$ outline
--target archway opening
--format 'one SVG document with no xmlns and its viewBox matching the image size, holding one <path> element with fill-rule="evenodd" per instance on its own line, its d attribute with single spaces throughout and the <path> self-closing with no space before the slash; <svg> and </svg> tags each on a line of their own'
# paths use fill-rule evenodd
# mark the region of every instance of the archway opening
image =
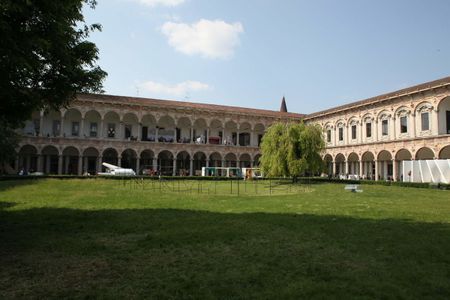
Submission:
<svg viewBox="0 0 450 300">
<path fill-rule="evenodd" d="M 173 155 L 170 151 L 164 150 L 158 154 L 158 164 L 159 172 L 161 175 L 168 176 L 172 176 L 173 174 Z"/>
<path fill-rule="evenodd" d="M 177 154 L 176 171 L 178 176 L 188 176 L 190 173 L 190 157 L 189 153 L 185 151 L 182 151 Z"/>
</svg>

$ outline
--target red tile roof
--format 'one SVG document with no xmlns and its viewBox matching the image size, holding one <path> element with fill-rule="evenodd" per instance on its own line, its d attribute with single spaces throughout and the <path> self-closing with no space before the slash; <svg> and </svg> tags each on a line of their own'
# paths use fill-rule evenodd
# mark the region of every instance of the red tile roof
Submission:
<svg viewBox="0 0 450 300">
<path fill-rule="evenodd" d="M 178 108 L 182 108 L 198 110 L 212 110 L 216 112 L 220 112 L 239 113 L 243 114 L 264 116 L 282 118 L 290 118 L 299 119 L 304 117 L 304 114 L 292 113 L 285 113 L 277 111 L 258 109 L 248 108 L 233 106 L 228 106 L 212 104 L 198 103 L 169 100 L 153 99 L 149 98 L 133 97 L 121 96 L 102 94 L 78 94 L 78 100 L 96 101 L 103 102 L 114 103 L 133 104 L 147 106 Z"/>
<path fill-rule="evenodd" d="M 442 86 L 450 85 L 450 77 L 445 77 L 437 80 L 424 83 L 403 89 L 388 93 L 362 100 L 335 107 L 321 111 L 306 115 L 304 118 L 306 120 L 336 112 L 354 108 L 359 106 L 363 106 L 384 101 L 404 95 L 431 89 L 436 88 Z"/>
</svg>

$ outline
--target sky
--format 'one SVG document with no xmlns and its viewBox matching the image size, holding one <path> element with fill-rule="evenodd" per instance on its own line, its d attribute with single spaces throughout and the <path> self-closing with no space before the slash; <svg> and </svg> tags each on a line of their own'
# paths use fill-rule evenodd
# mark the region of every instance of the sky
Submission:
<svg viewBox="0 0 450 300">
<path fill-rule="evenodd" d="M 101 23 L 103 31 L 91 33 L 90 39 L 99 47 L 99 65 L 109 74 L 104 83 L 104 89 L 107 94 L 144 97 L 247 107 L 274 110 L 279 110 L 282 97 L 285 96 L 289 112 L 311 113 L 445 77 L 450 76 L 450 1 L 443 0 L 249 0 L 98 0 L 95 10 L 85 7 L 84 12 L 87 23 Z"/>
</svg>

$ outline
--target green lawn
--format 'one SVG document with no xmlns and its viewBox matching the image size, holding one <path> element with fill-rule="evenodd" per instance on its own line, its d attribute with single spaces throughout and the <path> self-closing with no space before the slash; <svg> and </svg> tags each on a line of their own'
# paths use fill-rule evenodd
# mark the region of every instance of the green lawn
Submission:
<svg viewBox="0 0 450 300">
<path fill-rule="evenodd" d="M 240 195 L 228 193 L 230 183 L 181 182 L 165 183 L 159 192 L 158 182 L 141 187 L 112 180 L 46 180 L 0 182 L 0 298 L 152 298 L 156 299 L 171 298 L 327 298 L 450 299 L 450 191 L 363 185 L 364 193 L 344 192 L 344 185 L 326 184 L 306 186 L 275 186 L 272 196 L 263 185 L 256 193 L 253 185 L 240 185 Z"/>
</svg>

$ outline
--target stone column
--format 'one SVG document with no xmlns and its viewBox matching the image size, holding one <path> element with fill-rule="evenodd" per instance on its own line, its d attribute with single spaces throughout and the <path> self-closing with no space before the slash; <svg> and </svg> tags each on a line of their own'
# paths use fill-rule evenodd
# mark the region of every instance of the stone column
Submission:
<svg viewBox="0 0 450 300">
<path fill-rule="evenodd" d="M 78 168 L 77 172 L 78 176 L 82 175 L 83 167 L 83 157 L 81 154 L 78 158 Z"/>
<path fill-rule="evenodd" d="M 64 156 L 60 155 L 58 157 L 58 175 L 62 175 L 62 171 L 63 157 Z"/>
<path fill-rule="evenodd" d="M 44 136 L 43 132 L 44 124 L 44 112 L 42 111 L 40 111 L 40 121 L 39 119 L 40 123 L 39 136 Z"/>
<path fill-rule="evenodd" d="M 84 131 L 85 119 L 84 116 L 81 120 L 80 127 L 80 132 L 79 136 L 82 137 L 86 136 L 85 135 Z"/>
<path fill-rule="evenodd" d="M 379 180 L 378 175 L 379 175 L 378 172 L 379 174 L 378 167 L 379 167 L 378 164 L 378 160 L 374 160 L 375 166 L 375 175 L 374 173 L 375 177 L 375 181 L 378 181 Z"/>
<path fill-rule="evenodd" d="M 191 157 L 190 162 L 190 176 L 194 176 L 193 165 L 193 161 L 194 161 Z"/>
<path fill-rule="evenodd" d="M 349 173 L 349 164 L 348 160 L 345 160 L 345 174 L 343 175 L 348 175 Z"/>
<path fill-rule="evenodd" d="M 206 159 L 206 168 L 210 167 L 209 166 L 209 161 L 210 160 Z"/>
<path fill-rule="evenodd" d="M 250 145 L 248 146 L 252 146 L 256 144 L 256 142 L 255 144 L 253 140 L 254 138 L 254 132 L 252 131 L 250 131 Z"/>
<path fill-rule="evenodd" d="M 411 127 L 410 136 L 411 138 L 415 138 L 416 134 L 416 116 L 415 118 L 416 114 L 414 113 L 412 113 L 410 114 L 411 118 L 411 122 L 410 122 L 412 126 Z"/>
<path fill-rule="evenodd" d="M 102 138 L 106 137 L 104 135 L 104 119 L 102 118 L 100 122 L 100 125 L 99 132 L 97 133 L 98 137 L 98 138 Z"/>
<path fill-rule="evenodd" d="M 374 140 L 377 141 L 378 141 L 379 133 L 380 127 L 379 129 L 378 119 L 375 119 L 373 123 L 374 125 L 375 130 L 374 135 Z"/>
<path fill-rule="evenodd" d="M 359 179 L 361 179 L 363 174 L 364 174 L 363 171 L 363 163 L 362 159 L 360 160 L 359 161 Z"/>
<path fill-rule="evenodd" d="M 119 154 L 118 159 L 118 167 L 121 167 L 121 160 L 122 158 Z"/>
<path fill-rule="evenodd" d="M 398 165 L 397 160 L 394 159 L 396 158 L 392 159 L 393 167 L 393 181 L 399 181 L 397 180 L 398 174 Z"/>
<path fill-rule="evenodd" d="M 60 131 L 59 136 L 62 137 L 64 136 L 64 119 L 65 121 L 64 115 L 65 114 L 61 113 Z"/>
<path fill-rule="evenodd" d="M 97 159 L 97 167 L 96 165 L 97 169 L 97 173 L 100 173 L 102 170 L 102 156 L 100 155 Z"/>
<path fill-rule="evenodd" d="M 236 133 L 236 144 L 234 145 L 239 146 L 240 146 L 239 137 L 240 134 L 239 129 Z"/>
<path fill-rule="evenodd" d="M 336 162 L 334 161 L 332 161 L 332 176 L 335 176 L 336 174 Z"/>
<path fill-rule="evenodd" d="M 193 134 L 194 129 L 192 126 L 190 129 L 190 142 L 191 144 L 194 143 L 194 132 Z"/>
<path fill-rule="evenodd" d="M 156 172 L 158 170 L 158 166 L 157 159 L 155 156 L 153 159 L 153 170 Z"/>
<path fill-rule="evenodd" d="M 70 160 L 70 156 L 65 156 L 64 158 L 63 156 L 64 162 L 64 174 L 68 174 L 68 169 Z"/>
<path fill-rule="evenodd" d="M 436 109 L 431 109 L 430 112 L 430 126 L 431 134 L 433 135 L 437 135 L 439 134 L 439 130 L 438 125 L 439 125 L 438 120 L 439 119 L 438 110 Z"/>
<path fill-rule="evenodd" d="M 210 130 L 210 128 L 207 128 L 207 132 L 206 141 L 205 140 L 206 144 L 209 144 Z"/>
<path fill-rule="evenodd" d="M 177 161 L 176 158 L 173 158 L 173 165 L 172 176 L 176 176 L 176 165 Z"/>
<path fill-rule="evenodd" d="M 396 138 L 396 131 L 397 127 L 396 120 L 399 118 L 394 117 L 391 119 L 393 126 L 391 126 L 392 129 L 389 135 L 389 137 L 392 139 L 390 140 L 395 140 Z"/>
<path fill-rule="evenodd" d="M 226 167 L 226 160 L 223 159 L 222 162 L 222 167 Z"/>
<path fill-rule="evenodd" d="M 17 174 L 20 170 L 19 161 L 19 156 L 17 155 L 15 159 L 15 170 Z M 39 156 L 38 157 L 39 159 Z"/>
<path fill-rule="evenodd" d="M 359 138 L 358 143 L 362 143 L 364 139 L 364 123 L 362 120 L 360 123 Z"/>
<path fill-rule="evenodd" d="M 138 156 L 136 159 L 136 174 L 139 175 L 140 173 L 140 159 Z"/>
<path fill-rule="evenodd" d="M 82 174 L 89 172 L 88 171 L 89 158 L 87 157 L 83 157 L 82 172 Z"/>
<path fill-rule="evenodd" d="M 159 127 L 156 127 L 155 132 L 155 142 L 159 142 Z"/>
<path fill-rule="evenodd" d="M 124 126 L 123 121 L 120 121 L 119 126 L 118 139 L 122 140 L 125 139 L 124 134 Z"/>
<path fill-rule="evenodd" d="M 140 141 L 142 140 L 142 123 L 138 123 L 138 129 L 137 136 L 137 140 Z"/>
</svg>

